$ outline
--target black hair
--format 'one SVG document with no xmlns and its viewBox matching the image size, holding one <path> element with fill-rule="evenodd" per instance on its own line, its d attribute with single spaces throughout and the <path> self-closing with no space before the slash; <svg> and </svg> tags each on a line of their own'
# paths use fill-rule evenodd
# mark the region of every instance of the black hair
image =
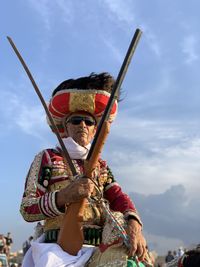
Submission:
<svg viewBox="0 0 200 267">
<path fill-rule="evenodd" d="M 64 89 L 82 89 L 82 90 L 86 89 L 90 89 L 103 90 L 109 92 L 107 93 L 111 93 L 113 87 L 115 82 L 115 80 L 109 73 L 105 72 L 104 72 L 97 74 L 93 72 L 88 76 L 81 77 L 76 79 L 69 79 L 64 81 L 55 88 L 52 94 L 52 97 L 58 92 Z"/>
</svg>

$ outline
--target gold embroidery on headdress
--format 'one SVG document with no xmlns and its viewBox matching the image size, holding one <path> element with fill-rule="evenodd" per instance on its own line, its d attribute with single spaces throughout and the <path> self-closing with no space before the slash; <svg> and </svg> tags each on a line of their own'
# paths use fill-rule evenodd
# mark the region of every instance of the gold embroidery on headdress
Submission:
<svg viewBox="0 0 200 267">
<path fill-rule="evenodd" d="M 70 99 L 70 111 L 73 112 L 80 111 L 80 110 L 88 112 L 92 114 L 94 113 L 95 107 L 95 94 L 90 94 L 84 93 L 86 94 L 74 93 L 76 92 L 72 93 L 71 92 Z"/>
</svg>

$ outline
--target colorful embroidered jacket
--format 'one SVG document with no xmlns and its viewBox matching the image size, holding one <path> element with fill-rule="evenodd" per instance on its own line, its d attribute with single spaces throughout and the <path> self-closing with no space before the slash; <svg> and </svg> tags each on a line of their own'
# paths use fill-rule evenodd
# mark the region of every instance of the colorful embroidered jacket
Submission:
<svg viewBox="0 0 200 267">
<path fill-rule="evenodd" d="M 69 167 L 65 164 L 61 155 L 57 149 L 46 149 L 39 153 L 35 158 L 31 166 L 26 179 L 25 188 L 20 209 L 21 214 L 25 220 L 31 222 L 45 220 L 44 230 L 59 229 L 64 215 L 63 211 L 59 210 L 56 204 L 56 192 L 65 187 L 72 181 L 70 175 Z M 134 216 L 141 224 L 139 216 L 134 205 L 128 196 L 122 192 L 121 187 L 116 182 L 110 170 L 105 161 L 99 159 L 97 182 L 104 195 L 104 198 L 108 200 L 110 205 L 110 209 L 114 211 L 119 211 L 124 214 L 125 218 L 130 215 Z M 89 202 L 84 214 L 84 225 L 103 225 L 101 208 L 96 205 L 90 205 Z M 79 174 L 83 173 L 83 160 L 72 160 Z"/>
</svg>

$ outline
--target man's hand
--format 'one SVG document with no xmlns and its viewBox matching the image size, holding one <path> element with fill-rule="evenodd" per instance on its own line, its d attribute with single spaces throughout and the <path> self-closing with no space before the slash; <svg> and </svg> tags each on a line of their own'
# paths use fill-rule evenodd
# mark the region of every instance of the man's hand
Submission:
<svg viewBox="0 0 200 267">
<path fill-rule="evenodd" d="M 128 222 L 128 227 L 127 231 L 130 239 L 130 248 L 128 256 L 130 257 L 136 255 L 138 256 L 139 260 L 144 260 L 144 258 L 147 252 L 146 249 L 146 241 L 142 233 L 142 228 L 138 221 L 134 219 L 130 219 Z"/>
<path fill-rule="evenodd" d="M 66 187 L 65 188 L 60 190 L 57 194 L 57 200 L 56 198 L 57 205 L 60 209 L 61 208 L 66 204 L 70 204 L 76 202 L 78 202 L 84 198 L 86 198 L 90 196 L 94 188 L 94 183 L 90 180 L 86 178 L 81 178 L 74 181 Z"/>
</svg>

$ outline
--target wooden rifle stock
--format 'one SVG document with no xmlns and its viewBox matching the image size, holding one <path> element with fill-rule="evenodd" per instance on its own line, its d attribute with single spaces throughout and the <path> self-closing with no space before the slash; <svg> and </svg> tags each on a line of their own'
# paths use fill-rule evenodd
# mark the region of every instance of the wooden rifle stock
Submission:
<svg viewBox="0 0 200 267">
<path fill-rule="evenodd" d="M 75 203 L 70 204 L 67 208 L 66 214 L 65 214 L 61 228 L 59 233 L 57 242 L 63 250 L 72 255 L 76 255 L 81 248 L 83 244 L 84 238 L 82 228 L 82 224 L 84 209 L 87 203 L 87 199 L 85 197 L 82 201 Z M 84 166 L 85 171 L 84 172 L 84 176 L 92 179 L 93 175 L 93 171 L 94 171 L 98 163 L 103 146 L 108 135 L 110 130 L 110 123 L 107 121 L 105 121 L 102 126 L 102 130 L 96 143 L 95 144 L 94 152 L 88 162 L 86 159 Z"/>
</svg>

